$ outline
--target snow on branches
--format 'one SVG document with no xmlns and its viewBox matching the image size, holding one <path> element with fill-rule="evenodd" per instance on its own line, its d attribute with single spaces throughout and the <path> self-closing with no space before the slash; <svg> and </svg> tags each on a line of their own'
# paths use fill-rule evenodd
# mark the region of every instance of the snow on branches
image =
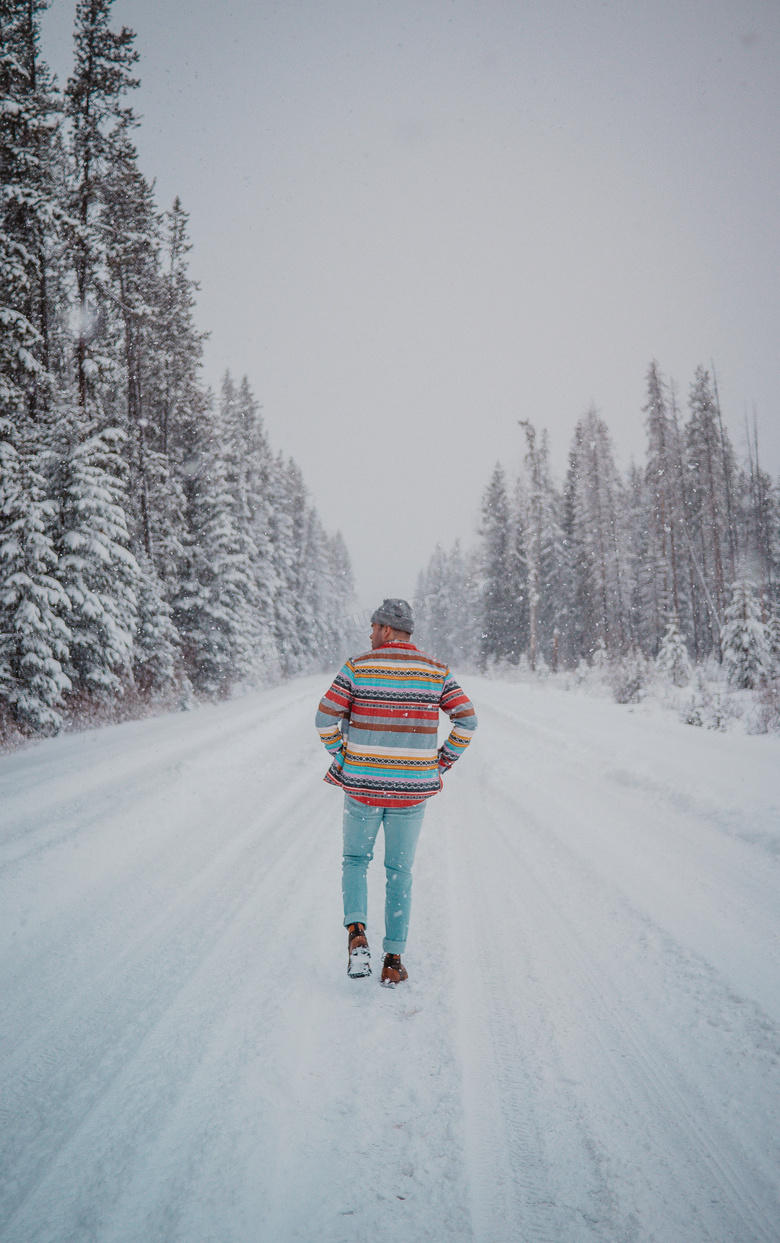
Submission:
<svg viewBox="0 0 780 1243">
<path fill-rule="evenodd" d="M 205 388 L 200 372 L 204 336 L 194 324 L 196 285 L 188 273 L 187 215 L 177 197 L 170 212 L 160 213 L 131 139 L 138 122 L 127 102 L 138 57 L 132 30 L 111 28 L 112 0 L 80 0 L 76 6 L 74 70 L 61 95 L 38 51 L 40 5 L 10 0 L 2 6 L 0 65 L 0 581 L 0 699 L 18 729 L 50 732 L 78 705 L 157 696 L 189 704 L 193 694 L 224 696 L 238 682 L 329 664 L 341 654 L 336 619 L 350 612 L 353 591 L 349 559 L 341 537 L 324 532 L 297 465 L 272 452 L 250 384 L 226 377 L 218 400 Z"/>
</svg>

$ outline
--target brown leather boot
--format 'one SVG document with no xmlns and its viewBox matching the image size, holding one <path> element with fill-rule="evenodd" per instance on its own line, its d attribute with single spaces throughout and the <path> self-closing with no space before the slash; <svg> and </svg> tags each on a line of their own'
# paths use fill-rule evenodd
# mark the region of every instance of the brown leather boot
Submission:
<svg viewBox="0 0 780 1243">
<path fill-rule="evenodd" d="M 401 961 L 400 955 L 396 954 L 387 953 L 384 958 L 384 963 L 380 981 L 382 986 L 390 988 L 395 988 L 397 984 L 408 979 L 408 974 Z"/>
<path fill-rule="evenodd" d="M 361 923 L 354 923 L 348 926 L 348 974 L 350 978 L 363 978 L 371 975 L 370 953 L 365 931 L 365 926 Z"/>
</svg>

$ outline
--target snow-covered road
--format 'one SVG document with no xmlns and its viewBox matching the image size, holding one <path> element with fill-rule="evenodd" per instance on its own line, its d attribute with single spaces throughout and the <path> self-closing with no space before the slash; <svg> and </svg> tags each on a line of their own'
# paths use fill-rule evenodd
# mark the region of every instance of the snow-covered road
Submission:
<svg viewBox="0 0 780 1243">
<path fill-rule="evenodd" d="M 539 686 L 487 681 L 463 678 L 481 719 L 477 739 L 427 811 L 416 867 L 408 984 L 394 992 L 347 978 L 340 908 L 340 795 L 320 781 L 327 762 L 313 728 L 313 709 L 327 678 L 307 679 L 213 708 L 57 739 L 0 759 L 0 997 L 0 1238 L 6 1243 L 320 1243 L 656 1241 L 660 1243 L 776 1243 L 780 1236 L 780 739 L 706 733 L 663 717 Z M 377 859 L 370 884 L 373 944 L 379 950 L 382 875 Z"/>
</svg>

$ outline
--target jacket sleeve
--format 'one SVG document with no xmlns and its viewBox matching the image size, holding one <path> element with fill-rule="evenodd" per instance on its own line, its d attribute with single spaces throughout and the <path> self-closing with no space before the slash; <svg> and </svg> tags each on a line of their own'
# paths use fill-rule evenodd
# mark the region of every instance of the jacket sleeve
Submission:
<svg viewBox="0 0 780 1243">
<path fill-rule="evenodd" d="M 339 759 L 343 752 L 343 739 L 341 723 L 344 718 L 349 718 L 354 697 L 354 684 L 352 666 L 347 661 L 319 703 L 315 721 L 317 729 L 324 745 L 335 761 Z"/>
<path fill-rule="evenodd" d="M 445 680 L 440 701 L 440 708 L 447 713 L 452 722 L 452 729 L 447 739 L 439 749 L 439 759 L 438 764 L 440 772 L 447 771 L 462 754 L 471 740 L 472 735 L 477 726 L 477 719 L 473 705 L 448 670 Z"/>
</svg>

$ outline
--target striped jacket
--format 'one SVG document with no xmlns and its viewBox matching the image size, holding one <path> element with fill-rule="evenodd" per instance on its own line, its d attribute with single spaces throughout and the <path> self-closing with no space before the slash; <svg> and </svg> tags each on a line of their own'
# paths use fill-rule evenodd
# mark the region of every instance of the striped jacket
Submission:
<svg viewBox="0 0 780 1243">
<path fill-rule="evenodd" d="M 468 745 L 477 721 L 473 706 L 445 665 L 420 651 L 410 642 L 391 642 L 347 661 L 320 703 L 315 722 L 325 747 L 334 758 L 324 780 L 340 787 L 357 800 L 379 806 L 409 806 L 420 802 L 442 789 L 441 773 L 451 767 Z M 437 749 L 438 716 L 440 707 L 452 719 L 452 730 L 443 745 Z"/>
</svg>

